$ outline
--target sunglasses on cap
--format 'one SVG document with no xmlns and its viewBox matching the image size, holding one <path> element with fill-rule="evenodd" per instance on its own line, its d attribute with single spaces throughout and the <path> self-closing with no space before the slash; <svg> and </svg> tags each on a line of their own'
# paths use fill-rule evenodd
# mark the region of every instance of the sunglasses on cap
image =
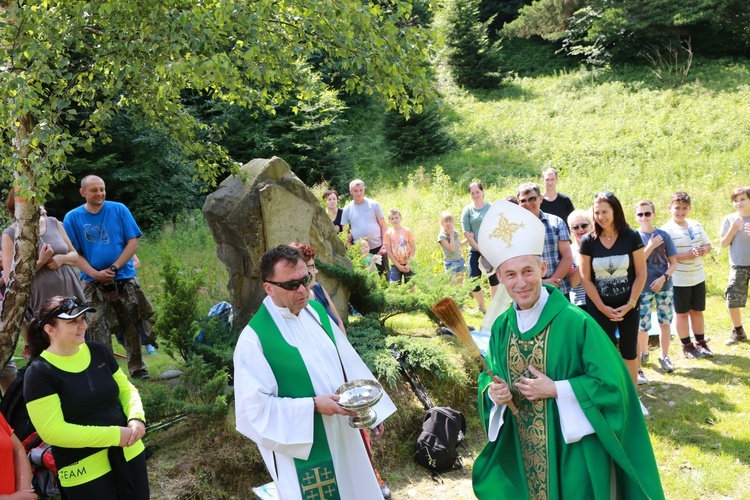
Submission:
<svg viewBox="0 0 750 500">
<path fill-rule="evenodd" d="M 588 223 L 581 223 L 583 224 L 571 226 L 571 229 L 574 231 L 578 230 L 579 228 L 582 229 L 586 229 L 591 225 Z"/>
<path fill-rule="evenodd" d="M 265 282 L 279 287 L 286 290 L 290 291 L 294 291 L 298 289 L 300 285 L 305 286 L 309 285 L 312 280 L 312 275 L 308 273 L 304 278 L 295 280 L 291 280 L 284 282 L 278 282 L 267 280 Z"/>
<path fill-rule="evenodd" d="M 648 211 L 641 213 L 636 213 L 636 217 L 650 217 L 652 216 L 652 212 Z"/>
<path fill-rule="evenodd" d="M 48 314 L 41 323 L 42 327 L 47 324 L 53 319 L 71 320 L 75 319 L 89 311 L 95 312 L 97 309 L 83 305 L 78 302 L 77 298 L 70 297 L 61 300 L 57 307 Z"/>
<path fill-rule="evenodd" d="M 536 202 L 539 197 L 540 196 L 530 196 L 526 198 L 519 198 L 518 201 L 519 204 L 523 204 L 529 202 L 527 203 L 532 203 Z"/>
</svg>

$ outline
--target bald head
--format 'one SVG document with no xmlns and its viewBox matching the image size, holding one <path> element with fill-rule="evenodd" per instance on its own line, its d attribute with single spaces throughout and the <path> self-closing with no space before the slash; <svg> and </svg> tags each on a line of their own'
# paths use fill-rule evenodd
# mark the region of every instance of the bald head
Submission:
<svg viewBox="0 0 750 500">
<path fill-rule="evenodd" d="M 99 177 L 95 175 L 86 175 L 81 181 L 81 189 L 85 189 L 87 184 L 92 181 L 96 181 L 100 182 L 104 185 L 104 180 Z"/>
<path fill-rule="evenodd" d="M 88 175 L 81 180 L 81 187 L 79 190 L 81 196 L 85 198 L 86 202 L 85 206 L 88 211 L 92 213 L 98 213 L 101 209 L 106 198 L 105 182 L 99 177 L 95 175 Z"/>
</svg>

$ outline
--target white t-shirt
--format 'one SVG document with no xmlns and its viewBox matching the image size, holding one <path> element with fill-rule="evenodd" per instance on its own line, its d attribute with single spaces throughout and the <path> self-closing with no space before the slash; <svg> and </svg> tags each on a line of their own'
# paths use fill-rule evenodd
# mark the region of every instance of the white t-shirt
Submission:
<svg viewBox="0 0 750 500">
<path fill-rule="evenodd" d="M 341 222 L 342 226 L 349 224 L 354 242 L 358 241 L 360 238 L 364 238 L 368 243 L 371 250 L 382 246 L 383 242 L 382 238 L 381 227 L 377 220 L 385 218 L 380 204 L 376 201 L 366 197 L 362 203 L 357 204 L 352 201 L 346 205 L 343 211 Z"/>
<path fill-rule="evenodd" d="M 700 223 L 691 219 L 685 219 L 688 227 L 682 227 L 672 220 L 665 223 L 662 229 L 668 232 L 674 243 L 678 254 L 690 251 L 692 248 L 711 244 L 711 242 Z M 706 280 L 706 276 L 704 267 L 702 257 L 678 262 L 677 269 L 673 276 L 673 286 L 688 287 L 696 285 Z"/>
</svg>

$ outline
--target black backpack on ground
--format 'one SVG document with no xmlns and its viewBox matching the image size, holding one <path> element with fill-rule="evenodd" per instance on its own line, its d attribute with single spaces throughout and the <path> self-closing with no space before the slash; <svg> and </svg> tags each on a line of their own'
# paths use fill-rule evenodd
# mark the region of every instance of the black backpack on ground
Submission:
<svg viewBox="0 0 750 500">
<path fill-rule="evenodd" d="M 424 419 L 421 432 L 418 436 L 415 445 L 415 458 L 416 462 L 426 468 L 434 474 L 438 474 L 462 468 L 461 460 L 457 447 L 462 444 L 466 430 L 466 424 L 464 416 L 458 411 L 449 407 L 434 407 L 427 410 Z"/>
</svg>

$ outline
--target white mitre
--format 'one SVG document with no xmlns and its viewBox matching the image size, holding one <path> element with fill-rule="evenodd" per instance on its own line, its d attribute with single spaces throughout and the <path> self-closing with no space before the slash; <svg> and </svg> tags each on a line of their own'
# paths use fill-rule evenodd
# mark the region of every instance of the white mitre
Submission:
<svg viewBox="0 0 750 500">
<path fill-rule="evenodd" d="M 545 235 L 545 227 L 539 218 L 531 212 L 520 206 L 505 200 L 498 200 L 492 203 L 481 224 L 477 241 L 481 253 L 495 269 L 508 259 L 525 255 L 542 255 L 544 247 Z"/>
</svg>

